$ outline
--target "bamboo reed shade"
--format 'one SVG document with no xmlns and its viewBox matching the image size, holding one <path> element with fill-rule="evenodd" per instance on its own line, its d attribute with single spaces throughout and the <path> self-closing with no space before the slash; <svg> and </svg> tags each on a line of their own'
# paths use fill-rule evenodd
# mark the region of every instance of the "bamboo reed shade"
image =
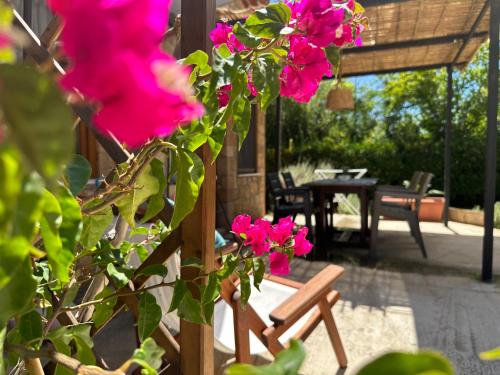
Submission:
<svg viewBox="0 0 500 375">
<path fill-rule="evenodd" d="M 378 2 L 374 0 L 359 0 L 365 7 L 370 26 L 363 34 L 364 46 L 357 50 L 345 50 L 342 59 L 342 69 L 344 76 L 418 68 L 446 65 L 453 62 L 466 36 L 471 30 L 486 2 L 485 0 L 414 0 L 387 2 Z M 479 47 L 488 38 L 489 8 L 474 32 L 475 37 L 470 39 L 457 61 L 457 65 L 465 65 L 471 60 Z M 377 3 L 382 5 L 370 6 Z"/>
<path fill-rule="evenodd" d="M 269 0 L 233 0 L 228 4 L 224 6 L 218 7 L 216 11 L 216 15 L 217 19 L 232 20 L 239 20 L 247 17 L 256 10 L 265 6 L 269 4 Z"/>
</svg>

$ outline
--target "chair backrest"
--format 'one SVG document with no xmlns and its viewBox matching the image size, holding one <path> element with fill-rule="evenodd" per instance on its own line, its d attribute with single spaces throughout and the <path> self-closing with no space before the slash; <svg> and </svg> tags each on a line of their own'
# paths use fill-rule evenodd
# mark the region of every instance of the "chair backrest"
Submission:
<svg viewBox="0 0 500 375">
<path fill-rule="evenodd" d="M 417 191 L 420 196 L 423 197 L 426 193 L 428 189 L 431 185 L 431 181 L 434 176 L 432 173 L 424 172 L 423 171 L 419 182 L 418 191 Z"/>
<path fill-rule="evenodd" d="M 410 181 L 410 183 L 408 187 L 408 190 L 416 192 L 418 190 L 420 181 L 423 174 L 423 172 L 421 171 L 418 171 L 414 172 Z"/>
<path fill-rule="evenodd" d="M 296 186 L 292 175 L 291 172 L 282 172 L 282 174 L 281 174 L 285 182 L 286 187 L 289 188 L 295 188 Z"/>
<path fill-rule="evenodd" d="M 279 177 L 279 174 L 275 172 L 270 172 L 266 174 L 267 178 L 268 186 L 269 187 L 271 194 L 272 194 L 276 204 L 279 204 L 284 202 L 285 198 L 281 192 L 283 188 L 281 181 Z"/>
</svg>

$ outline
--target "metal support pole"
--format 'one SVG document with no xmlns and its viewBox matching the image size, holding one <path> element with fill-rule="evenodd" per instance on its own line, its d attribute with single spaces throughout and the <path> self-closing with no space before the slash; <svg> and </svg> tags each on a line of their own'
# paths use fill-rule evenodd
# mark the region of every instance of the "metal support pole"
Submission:
<svg viewBox="0 0 500 375">
<path fill-rule="evenodd" d="M 282 161 L 281 162 L 282 146 L 282 133 L 281 110 L 281 98 L 279 95 L 276 101 L 276 135 L 275 154 L 275 158 L 276 170 L 278 173 L 281 169 Z"/>
<path fill-rule="evenodd" d="M 493 240 L 494 210 L 496 187 L 496 163 L 497 141 L 498 129 L 497 131 L 498 101 L 499 57 L 499 34 L 500 12 L 500 0 L 490 0 L 490 23 L 489 27 L 490 37 L 489 58 L 488 81 L 487 122 L 486 157 L 485 170 L 484 223 L 483 252 L 482 277 L 482 281 L 492 281 L 493 268 Z"/>
<path fill-rule="evenodd" d="M 447 65 L 447 97 L 446 120 L 446 124 L 444 134 L 444 194 L 445 198 L 444 217 L 444 224 L 448 227 L 450 199 L 450 190 L 451 182 L 450 178 L 451 174 L 451 149 L 452 127 L 453 82 L 453 69 L 452 65 Z"/>
</svg>

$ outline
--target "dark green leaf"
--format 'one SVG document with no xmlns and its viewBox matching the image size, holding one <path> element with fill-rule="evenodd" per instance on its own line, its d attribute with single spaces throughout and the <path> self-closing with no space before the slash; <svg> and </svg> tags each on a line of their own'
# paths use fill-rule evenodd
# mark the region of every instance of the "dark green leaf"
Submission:
<svg viewBox="0 0 500 375">
<path fill-rule="evenodd" d="M 253 66 L 252 75 L 253 82 L 259 93 L 259 97 L 261 108 L 265 111 L 271 103 L 279 96 L 280 88 L 280 82 L 279 78 L 281 67 L 273 58 L 272 55 L 265 55 L 256 59 Z"/>
<path fill-rule="evenodd" d="M 256 257 L 258 258 L 253 258 L 253 286 L 259 290 L 261 289 L 259 287 L 263 279 L 265 271 L 265 266 L 264 262 L 262 258 Z"/>
<path fill-rule="evenodd" d="M 19 329 L 20 334 L 24 341 L 28 342 L 42 337 L 42 322 L 40 314 L 35 310 L 31 310 L 31 311 L 21 316 L 18 323 Z"/>
<path fill-rule="evenodd" d="M 113 213 L 111 207 L 107 207 L 107 208 L 103 210 L 96 214 L 84 216 L 83 221 L 83 227 L 80 242 L 84 249 L 88 249 L 89 250 L 93 248 L 103 236 L 106 230 L 111 224 L 113 221 Z"/>
<path fill-rule="evenodd" d="M 135 215 L 139 206 L 146 201 L 149 197 L 158 193 L 160 188 L 160 183 L 157 178 L 153 174 L 151 165 L 148 165 L 142 172 L 135 183 L 133 189 L 123 198 L 116 203 L 116 205 L 120 211 L 120 213 L 131 227 L 135 227 Z"/>
<path fill-rule="evenodd" d="M 194 299 L 190 291 L 187 290 L 178 307 L 177 312 L 178 316 L 182 319 L 188 321 L 198 324 L 204 324 L 205 322 L 204 318 L 202 314 L 202 310 L 200 301 Z"/>
<path fill-rule="evenodd" d="M 151 265 L 146 267 L 138 272 L 138 275 L 153 276 L 155 276 L 166 277 L 168 273 L 168 269 L 164 265 L 158 264 L 154 265 Z"/>
<path fill-rule="evenodd" d="M 250 48 L 255 48 L 259 46 L 262 42 L 262 39 L 254 36 L 247 30 L 245 26 L 238 22 L 233 26 L 233 32 L 237 39 L 246 46 Z"/>
<path fill-rule="evenodd" d="M 55 181 L 60 175 L 63 167 L 71 158 L 74 146 L 73 115 L 70 109 L 52 77 L 42 73 L 34 67 L 26 65 L 9 65 L 1 64 L 0 69 L 0 106 L 14 141 L 31 167 L 39 173 L 51 187 L 55 186 Z"/>
<path fill-rule="evenodd" d="M 164 195 L 167 182 L 163 165 L 161 161 L 157 159 L 153 159 L 151 163 L 151 172 L 158 182 L 159 186 L 158 188 L 158 192 L 150 197 L 148 203 L 145 215 L 142 219 L 143 223 L 148 221 L 157 215 L 165 206 L 165 200 Z"/>
<path fill-rule="evenodd" d="M 212 158 L 211 162 L 213 163 L 217 158 L 223 146 L 226 133 L 226 129 L 227 127 L 225 122 L 216 126 L 214 126 L 210 135 L 207 140 L 212 154 Z"/>
<path fill-rule="evenodd" d="M 101 327 L 113 314 L 113 309 L 117 302 L 117 297 L 107 299 L 101 303 L 97 304 L 93 313 L 92 319 L 96 327 L 97 328 Z M 114 291 L 107 286 L 102 292 L 96 295 L 96 299 L 104 298 L 114 293 Z"/>
<path fill-rule="evenodd" d="M 138 332 L 139 338 L 142 342 L 151 335 L 158 326 L 162 316 L 162 312 L 161 307 L 157 303 L 155 297 L 151 294 L 146 292 L 141 295 L 139 305 L 139 314 L 137 323 L 138 325 Z"/>
<path fill-rule="evenodd" d="M 325 52 L 327 57 L 329 61 L 332 66 L 332 72 L 334 75 L 338 75 L 341 61 L 340 50 L 341 49 L 335 46 L 330 46 L 325 48 Z"/>
<path fill-rule="evenodd" d="M 423 351 L 415 354 L 411 353 L 389 353 L 382 356 L 363 367 L 358 373 L 358 375 L 376 375 L 380 374 L 403 375 L 416 375 L 425 373 L 427 375 L 454 375 L 455 373 L 449 361 L 439 353 Z"/>
<path fill-rule="evenodd" d="M 5 148 L 0 151 L 0 233 L 5 232 L 9 229 L 12 224 L 12 217 L 16 211 L 16 207 L 15 203 L 21 190 L 21 168 L 17 154 L 13 149 L 7 149 Z"/>
<path fill-rule="evenodd" d="M 69 344 L 65 339 L 61 338 L 54 338 L 50 340 L 54 346 L 56 351 L 60 353 L 64 354 L 68 356 L 71 356 L 71 348 Z M 58 364 L 55 370 L 54 375 L 74 375 L 74 372 L 62 365 Z"/>
<path fill-rule="evenodd" d="M 223 280 L 229 277 L 235 270 L 239 263 L 238 257 L 234 254 L 230 253 L 222 257 L 222 261 L 223 265 L 219 271 L 218 272 L 218 276 L 220 280 Z"/>
<path fill-rule="evenodd" d="M 91 326 L 88 324 L 83 324 L 74 327 L 69 331 L 76 345 L 76 358 L 81 362 L 87 365 L 96 365 L 96 360 L 94 354 L 92 350 L 93 346 L 93 342 L 90 334 Z"/>
<path fill-rule="evenodd" d="M 245 98 L 241 98 L 236 104 L 234 109 L 233 120 L 233 131 L 238 135 L 238 139 L 239 149 L 240 149 L 248 133 L 251 121 L 251 105 L 250 101 Z"/>
<path fill-rule="evenodd" d="M 170 230 L 173 230 L 177 228 L 182 220 L 192 211 L 198 198 L 200 187 L 204 179 L 204 166 L 202 160 L 194 153 L 179 149 L 174 155 L 176 155 L 178 172 L 177 173 L 176 190 L 177 194 L 172 219 L 170 225 Z"/>
<path fill-rule="evenodd" d="M 181 267 L 192 267 L 202 269 L 203 267 L 203 265 L 202 260 L 196 257 L 189 257 L 187 258 L 182 260 L 181 263 Z"/>
<path fill-rule="evenodd" d="M 74 196 L 78 195 L 84 188 L 87 184 L 91 176 L 92 169 L 90 164 L 85 157 L 76 153 L 70 163 L 66 167 L 65 174 L 67 180 L 69 184 L 69 189 Z"/>
<path fill-rule="evenodd" d="M 23 267 L 23 262 L 28 256 L 31 245 L 24 237 L 16 237 L 4 242 L 0 242 L 0 289 L 7 285 L 11 280 L 17 276 L 19 269 Z"/>
<path fill-rule="evenodd" d="M 240 272 L 240 283 L 241 301 L 242 305 L 246 305 L 247 304 L 251 294 L 251 284 L 249 276 L 247 273 Z"/>
<path fill-rule="evenodd" d="M 181 302 L 184 297 L 188 292 L 188 290 L 187 285 L 185 281 L 181 279 L 177 279 L 174 288 L 173 296 L 171 302 L 168 312 L 172 312 L 178 308 Z"/>
<path fill-rule="evenodd" d="M 282 29 L 288 26 L 291 14 L 290 9 L 287 5 L 282 3 L 278 4 L 273 4 L 266 7 L 255 12 L 247 18 L 245 25 L 249 32 L 258 37 L 267 38 L 275 38 L 279 36 Z"/>
<path fill-rule="evenodd" d="M 202 297 L 202 303 L 205 321 L 210 324 L 212 322 L 212 318 L 214 309 L 214 301 L 219 297 L 220 293 L 220 282 L 217 276 L 217 272 L 211 272 L 208 277 L 208 281 L 203 290 Z"/>
<path fill-rule="evenodd" d="M 156 344 L 152 338 L 148 338 L 141 344 L 140 348 L 135 350 L 132 357 L 132 361 L 143 367 L 142 373 L 145 375 L 157 375 L 157 371 L 160 367 L 162 363 L 162 357 L 164 353 L 164 350 Z"/>
</svg>

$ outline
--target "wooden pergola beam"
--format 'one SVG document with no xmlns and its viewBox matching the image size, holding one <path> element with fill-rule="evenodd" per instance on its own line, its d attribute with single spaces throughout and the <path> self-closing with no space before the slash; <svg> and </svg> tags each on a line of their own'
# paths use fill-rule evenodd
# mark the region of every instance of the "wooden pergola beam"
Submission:
<svg viewBox="0 0 500 375">
<path fill-rule="evenodd" d="M 193 256 L 202 260 L 205 273 L 212 271 L 215 267 L 215 252 L 214 245 L 216 198 L 216 170 L 208 144 L 204 144 L 197 154 L 202 158 L 205 169 L 205 176 L 195 208 L 181 224 L 182 243 L 181 250 L 181 258 L 186 259 Z M 195 324 L 181 320 L 180 333 L 180 362 L 182 374 L 187 375 L 214 374 L 214 335 L 212 326 Z M 181 53 L 182 58 L 199 49 L 211 55 L 212 44 L 208 37 L 209 33 L 215 26 L 215 15 L 216 5 L 215 0 L 183 0 L 181 6 Z M 190 280 L 198 271 L 191 268 L 183 268 L 181 272 L 182 277 Z M 199 290 L 195 285 L 191 290 L 196 299 L 199 295 Z"/>
</svg>

